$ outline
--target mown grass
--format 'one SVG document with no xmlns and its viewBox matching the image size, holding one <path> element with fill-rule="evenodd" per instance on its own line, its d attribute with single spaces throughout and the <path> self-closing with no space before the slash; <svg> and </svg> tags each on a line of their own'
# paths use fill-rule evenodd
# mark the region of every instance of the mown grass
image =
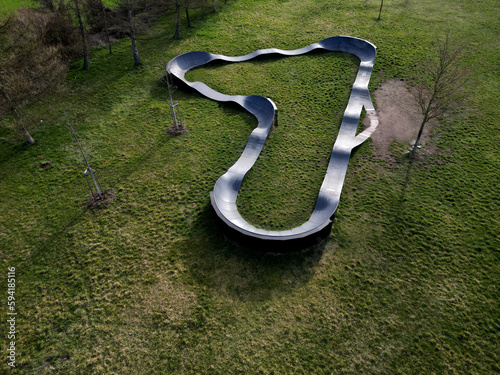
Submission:
<svg viewBox="0 0 500 375">
<path fill-rule="evenodd" d="M 128 40 L 116 46 L 112 55 L 95 50 L 90 71 L 72 70 L 62 90 L 24 112 L 32 122 L 36 143 L 32 148 L 15 142 L 10 118 L 0 121 L 0 246 L 5 274 L 8 266 L 16 266 L 18 324 L 16 373 L 357 373 L 495 373 L 499 371 L 498 227 L 498 134 L 494 126 L 498 117 L 498 7 L 493 0 L 473 5 L 466 1 L 395 1 L 384 7 L 381 21 L 377 23 L 379 1 L 283 1 L 240 0 L 219 8 L 220 12 L 196 23 L 178 42 L 166 38 L 141 42 L 140 49 L 145 68 L 134 69 Z M 476 80 L 463 111 L 443 118 L 431 141 L 439 152 L 418 159 L 406 180 L 407 164 L 400 159 L 389 163 L 376 157 L 368 141 L 353 154 L 333 229 L 327 240 L 297 254 L 260 254 L 225 238 L 211 210 L 209 193 L 218 177 L 238 158 L 256 121 L 248 114 L 177 89 L 174 94 L 189 132 L 181 137 L 167 137 L 165 129 L 169 124 L 168 94 L 162 80 L 166 60 L 186 51 L 199 50 L 238 56 L 260 48 L 299 48 L 333 35 L 350 35 L 365 38 L 377 45 L 378 54 L 370 89 L 389 78 L 409 79 L 416 61 L 431 57 L 434 35 L 448 32 L 477 46 L 470 58 Z M 280 107 L 279 122 L 254 170 L 246 179 L 238 204 L 249 219 L 276 228 L 301 221 L 313 205 L 325 159 L 334 140 L 356 66 L 355 59 L 339 54 L 321 54 L 285 59 L 272 59 L 200 69 L 190 74 L 225 93 L 269 95 Z M 116 200 L 104 210 L 85 209 L 88 194 L 79 153 L 64 125 L 63 109 L 67 112 L 105 188 L 116 193 Z M 296 149 L 312 157 L 301 160 Z M 6 297 L 6 283 L 2 283 L 0 293 Z"/>
</svg>

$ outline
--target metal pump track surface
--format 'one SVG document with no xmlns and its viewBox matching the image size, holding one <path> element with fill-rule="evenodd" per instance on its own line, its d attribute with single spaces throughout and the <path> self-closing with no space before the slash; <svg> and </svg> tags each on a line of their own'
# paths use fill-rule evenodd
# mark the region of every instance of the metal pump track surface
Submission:
<svg viewBox="0 0 500 375">
<path fill-rule="evenodd" d="M 211 194 L 211 203 L 219 218 L 230 227 L 243 235 L 262 240 L 276 241 L 297 240 L 316 236 L 332 222 L 334 214 L 338 206 L 349 160 L 352 149 L 363 143 L 373 133 L 379 122 L 369 93 L 368 86 L 376 54 L 376 47 L 368 41 L 348 36 L 337 36 L 328 38 L 297 50 L 264 49 L 242 56 L 233 57 L 198 51 L 185 53 L 174 58 L 167 64 L 167 73 L 208 98 L 220 102 L 232 102 L 238 104 L 256 117 L 259 124 L 252 132 L 245 148 L 240 157 L 230 169 L 218 179 Z M 297 56 L 321 49 L 329 51 L 350 53 L 360 58 L 360 65 L 342 121 L 337 138 L 334 144 L 329 163 L 313 212 L 307 221 L 300 226 L 287 230 L 275 231 L 258 228 L 247 222 L 238 211 L 236 202 L 239 189 L 244 178 L 259 156 L 276 118 L 277 107 L 271 99 L 255 95 L 245 96 L 221 94 L 201 82 L 190 82 L 185 79 L 185 74 L 190 70 L 214 61 L 243 62 L 265 55 Z M 361 112 L 364 106 L 371 125 L 357 136 L 356 134 Z"/>
</svg>

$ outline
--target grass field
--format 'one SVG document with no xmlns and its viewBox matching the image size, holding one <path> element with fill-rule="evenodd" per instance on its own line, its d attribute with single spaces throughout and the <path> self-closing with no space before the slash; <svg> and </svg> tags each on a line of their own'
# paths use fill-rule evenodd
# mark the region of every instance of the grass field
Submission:
<svg viewBox="0 0 500 375">
<path fill-rule="evenodd" d="M 26 0 L 3 0 L 0 4 L 0 19 L 7 15 L 14 10 L 20 7 L 30 6 L 31 2 L 32 1 Z"/>
<path fill-rule="evenodd" d="M 0 5 L 0 20 L 7 16 L 13 11 L 19 8 L 27 8 L 32 7 L 38 5 L 34 0 L 1 0 Z M 112 6 L 113 4 L 112 0 L 104 0 L 103 3 L 107 5 Z"/>
<path fill-rule="evenodd" d="M 499 117 L 500 51 L 498 4 L 495 0 L 391 1 L 384 6 L 382 20 L 378 21 L 379 0 L 299 1 L 230 0 L 216 13 L 182 31 L 180 40 L 163 39 L 143 40 L 138 47 L 145 67 L 134 69 L 128 40 L 118 43 L 110 56 L 105 49 L 94 52 L 88 72 L 75 67 L 60 90 L 24 112 L 31 122 L 36 145 L 29 147 L 17 141 L 9 118 L 0 120 L 0 246 L 4 280 L 0 285 L 2 321 L 7 321 L 7 268 L 16 267 L 16 374 L 134 374 L 139 373 L 202 374 L 331 374 L 491 374 L 500 372 L 499 261 L 499 133 L 495 125 Z M 181 90 L 173 92 L 189 133 L 177 138 L 165 134 L 169 123 L 168 91 L 162 81 L 167 60 L 181 53 L 196 50 L 239 56 L 261 48 L 297 49 L 330 36 L 349 35 L 367 39 L 379 48 L 370 89 L 390 78 L 410 79 L 416 62 L 432 57 L 434 37 L 448 32 L 457 39 L 470 41 L 474 81 L 463 110 L 446 115 L 432 134 L 436 155 L 418 157 L 405 181 L 408 165 L 396 152 L 392 162 L 377 158 L 369 141 L 352 155 L 337 215 L 328 239 L 299 253 L 261 254 L 225 237 L 211 210 L 209 194 L 215 182 L 239 156 L 256 122 L 250 115 Z M 248 220 L 269 228 L 289 227 L 306 219 L 312 208 L 357 68 L 357 60 L 343 54 L 328 53 L 284 59 L 267 59 L 243 64 L 206 67 L 191 72 L 189 78 L 201 80 L 224 93 L 269 95 L 279 105 L 279 122 L 254 169 L 245 180 L 237 205 Z M 105 189 L 117 196 L 105 210 L 86 209 L 89 192 L 82 175 L 84 167 L 77 148 L 65 127 L 66 110 Z M 1 324 L 1 346 L 6 354 L 8 325 Z M 4 354 L 2 372 L 8 370 Z"/>
</svg>

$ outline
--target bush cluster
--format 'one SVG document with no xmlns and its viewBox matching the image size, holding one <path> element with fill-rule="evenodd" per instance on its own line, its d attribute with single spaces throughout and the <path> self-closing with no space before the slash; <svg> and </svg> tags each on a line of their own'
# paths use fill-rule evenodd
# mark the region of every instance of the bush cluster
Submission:
<svg viewBox="0 0 500 375">
<path fill-rule="evenodd" d="M 12 106 L 19 109 L 28 105 L 62 79 L 65 75 L 70 61 L 80 56 L 80 41 L 72 22 L 70 15 L 65 7 L 61 7 L 54 11 L 48 12 L 41 12 L 31 9 L 20 9 L 5 22 L 0 31 L 0 85 L 9 97 L 0 96 L 0 115 L 4 115 L 11 110 Z"/>
</svg>

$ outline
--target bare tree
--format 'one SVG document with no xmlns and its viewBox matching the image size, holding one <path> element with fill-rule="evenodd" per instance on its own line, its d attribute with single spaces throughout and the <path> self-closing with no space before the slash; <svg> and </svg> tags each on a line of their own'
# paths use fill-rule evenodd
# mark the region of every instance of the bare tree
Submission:
<svg viewBox="0 0 500 375">
<path fill-rule="evenodd" d="M 377 20 L 380 20 L 381 19 L 381 15 L 383 6 L 383 0 L 381 0 L 381 3 L 379 13 Z"/>
<path fill-rule="evenodd" d="M 451 42 L 448 33 L 444 40 L 437 40 L 437 58 L 428 60 L 420 66 L 416 89 L 416 98 L 421 110 L 423 116 L 419 131 L 411 155 L 412 160 L 414 156 L 425 125 L 431 120 L 441 116 L 452 105 L 458 104 L 464 95 L 464 86 L 468 80 L 469 71 L 463 65 L 464 60 L 467 56 L 467 49 L 468 45 L 465 43 L 455 44 Z"/>
<path fill-rule="evenodd" d="M 112 54 L 112 45 L 110 35 L 109 26 L 109 22 L 104 5 L 101 0 L 98 1 L 100 1 L 100 5 L 102 17 L 104 25 L 104 30 L 106 37 L 107 42 L 109 50 L 109 53 Z"/>
<path fill-rule="evenodd" d="M 88 69 L 90 63 L 89 60 L 89 50 L 86 35 L 85 28 L 81 14 L 79 0 L 74 0 L 75 10 L 78 21 L 80 33 L 82 41 L 83 53 L 84 60 L 83 69 Z"/>
<path fill-rule="evenodd" d="M 118 36 L 120 34 L 125 34 L 129 36 L 131 40 L 135 66 L 142 65 L 139 55 L 137 44 L 137 40 L 149 40 L 158 38 L 158 36 L 145 38 L 140 36 L 146 34 L 151 24 L 159 17 L 172 9 L 174 0 L 114 0 L 118 8 L 112 12 L 116 15 L 110 19 L 116 23 L 111 26 Z M 180 0 L 175 0 L 178 14 L 178 19 L 180 19 Z"/>
<path fill-rule="evenodd" d="M 11 100 L 9 96 L 6 92 L 3 86 L 0 86 L 0 93 L 4 99 L 7 103 L 10 111 L 14 117 L 15 118 L 17 127 L 20 129 L 24 136 L 26 141 L 29 145 L 33 145 L 35 142 L 31 135 L 30 134 L 21 120 L 21 118 L 17 109 L 15 105 Z"/>
<path fill-rule="evenodd" d="M 179 39 L 180 35 L 180 23 L 181 19 L 180 12 L 180 0 L 176 0 L 175 4 L 176 10 L 176 30 L 173 37 L 175 39 Z"/>
<path fill-rule="evenodd" d="M 139 55 L 136 42 L 134 25 L 133 22 L 132 12 L 132 8 L 130 0 L 126 0 L 127 8 L 127 16 L 129 24 L 130 29 L 129 29 L 132 48 L 134 60 L 134 65 L 138 66 L 142 65 Z"/>
<path fill-rule="evenodd" d="M 190 17 L 189 13 L 190 5 L 189 0 L 185 0 L 186 16 L 187 22 L 189 29 L 192 26 Z"/>
<path fill-rule="evenodd" d="M 87 169 L 84 171 L 84 175 L 86 178 L 92 197 L 92 198 L 101 200 L 105 198 L 105 193 L 103 189 L 97 176 L 96 172 L 90 165 L 86 156 L 73 127 L 71 123 L 65 111 L 64 113 L 67 123 L 66 127 L 74 137 L 76 143 L 79 148 L 85 164 Z M 89 180 L 89 176 L 93 183 L 93 187 Z"/>
<path fill-rule="evenodd" d="M 112 46 L 110 34 L 110 26 L 116 24 L 116 12 L 114 12 L 110 9 L 105 7 L 102 0 L 85 0 L 83 3 L 83 8 L 85 16 L 87 23 L 90 28 L 90 32 L 96 34 L 102 32 L 105 34 L 106 42 L 107 42 L 110 54 L 112 54 Z"/>
<path fill-rule="evenodd" d="M 123 24 L 121 26 L 131 39 L 132 51 L 135 65 L 138 66 L 142 65 L 142 63 L 139 56 L 139 52 L 137 47 L 136 34 L 136 27 L 135 18 L 136 6 L 139 2 L 136 0 L 118 0 L 117 3 L 122 13 L 123 18 L 122 20 Z"/>
</svg>

